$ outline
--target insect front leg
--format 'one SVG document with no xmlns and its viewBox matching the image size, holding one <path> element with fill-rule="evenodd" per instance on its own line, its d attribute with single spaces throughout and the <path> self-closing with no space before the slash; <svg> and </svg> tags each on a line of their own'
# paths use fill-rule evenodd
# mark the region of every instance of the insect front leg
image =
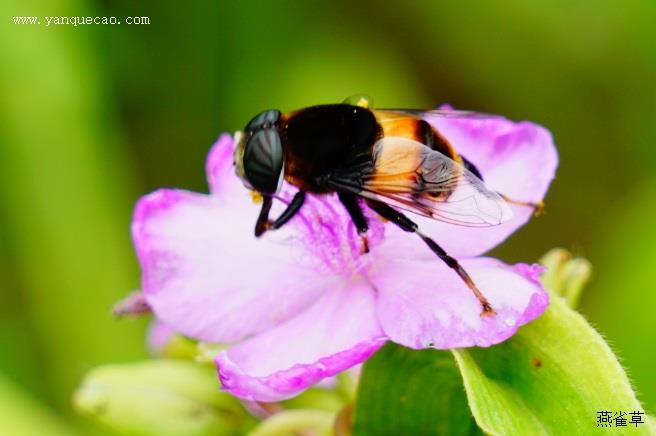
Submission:
<svg viewBox="0 0 656 436">
<path fill-rule="evenodd" d="M 338 192 L 338 197 L 341 203 L 342 203 L 349 214 L 357 230 L 363 245 L 363 254 L 368 253 L 369 249 L 368 239 L 366 235 L 368 228 L 367 218 L 364 215 L 357 198 L 354 194 L 343 192 Z"/>
<path fill-rule="evenodd" d="M 272 221 L 269 220 L 269 215 L 272 204 L 272 197 L 268 196 L 264 196 L 262 206 L 255 228 L 255 236 L 258 237 L 268 230 L 275 230 L 280 228 L 296 215 L 296 214 L 301 208 L 305 199 L 305 191 L 298 191 L 293 198 L 287 207 L 276 220 Z"/>
<path fill-rule="evenodd" d="M 366 201 L 367 205 L 382 217 L 392 222 L 404 231 L 417 234 L 440 259 L 448 266 L 456 272 L 474 294 L 482 306 L 482 311 L 481 316 L 491 316 L 497 314 L 494 310 L 487 299 L 478 288 L 469 275 L 459 263 L 456 259 L 452 257 L 432 239 L 421 232 L 417 224 L 398 211 L 384 203 L 368 199 Z"/>
<path fill-rule="evenodd" d="M 262 206 L 256 223 L 254 232 L 256 237 L 261 236 L 268 228 L 270 222 L 268 218 L 272 204 L 272 197 L 268 196 L 264 196 L 262 202 Z"/>
</svg>

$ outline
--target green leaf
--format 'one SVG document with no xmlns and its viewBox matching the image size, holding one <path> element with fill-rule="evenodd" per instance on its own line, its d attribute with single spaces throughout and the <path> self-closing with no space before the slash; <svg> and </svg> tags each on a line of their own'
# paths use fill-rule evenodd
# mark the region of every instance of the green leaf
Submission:
<svg viewBox="0 0 656 436">
<path fill-rule="evenodd" d="M 621 412 L 644 411 L 636 398 L 626 375 L 607 344 L 580 314 L 569 308 L 561 297 L 552 294 L 550 307 L 539 319 L 524 327 L 510 340 L 488 349 L 462 349 L 453 351 L 462 374 L 470 406 L 478 424 L 485 432 L 492 434 L 586 434 L 605 433 L 609 428 L 597 428 L 597 416 L 600 411 Z M 654 434 L 654 428 L 650 422 L 631 428 L 632 434 Z"/>
<path fill-rule="evenodd" d="M 450 353 L 445 351 L 431 350 L 415 351 L 390 343 L 374 355 L 364 366 L 358 394 L 354 418 L 354 431 L 356 435 L 415 435 L 436 434 L 463 435 L 480 434 L 467 405 L 467 401 L 458 370 Z"/>
<path fill-rule="evenodd" d="M 89 373 L 74 396 L 73 402 L 77 411 L 121 433 L 145 435 L 232 435 L 241 434 L 253 424 L 252 418 L 248 416 L 237 399 L 228 394 L 219 392 L 217 379 L 213 369 L 187 361 L 160 359 L 128 364 L 109 365 L 97 368 Z"/>
</svg>

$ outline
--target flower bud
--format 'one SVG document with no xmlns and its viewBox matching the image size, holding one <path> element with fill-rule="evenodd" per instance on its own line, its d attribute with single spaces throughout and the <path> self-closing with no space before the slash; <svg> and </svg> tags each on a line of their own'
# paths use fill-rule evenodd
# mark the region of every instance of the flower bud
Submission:
<svg viewBox="0 0 656 436">
<path fill-rule="evenodd" d="M 218 391 L 215 374 L 212 369 L 186 361 L 160 359 L 135 363 L 102 366 L 91 371 L 73 396 L 73 404 L 77 411 L 121 433 L 170 435 L 223 435 L 242 434 L 246 426 L 252 425 L 252 419 L 245 413 L 238 400 L 229 395 Z"/>
<path fill-rule="evenodd" d="M 542 276 L 542 281 L 545 287 L 554 293 L 564 298 L 570 307 L 575 308 L 578 304 L 582 290 L 589 280 L 592 274 L 592 268 L 590 262 L 582 258 L 572 258 L 571 253 L 566 250 L 558 248 L 554 248 L 544 255 L 540 263 L 548 269 Z"/>
</svg>

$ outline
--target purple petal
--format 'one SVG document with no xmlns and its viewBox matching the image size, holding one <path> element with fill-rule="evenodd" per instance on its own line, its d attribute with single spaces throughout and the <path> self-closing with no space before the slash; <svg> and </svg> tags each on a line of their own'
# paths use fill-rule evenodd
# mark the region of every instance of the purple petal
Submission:
<svg viewBox="0 0 656 436">
<path fill-rule="evenodd" d="M 428 120 L 449 140 L 459 153 L 475 165 L 482 174 L 485 184 L 491 189 L 518 201 L 531 202 L 538 202 L 543 199 L 554 176 L 558 161 L 557 153 L 550 133 L 542 127 L 530 122 L 513 122 L 503 118 L 473 119 L 435 118 Z M 450 254 L 457 257 L 472 257 L 485 253 L 500 243 L 529 220 L 533 213 L 532 208 L 512 205 L 514 217 L 505 223 L 493 227 L 475 228 L 452 225 L 412 214 L 412 219 L 418 223 L 424 231 L 432 236 Z M 394 230 L 395 238 L 400 236 L 400 231 Z"/>
<path fill-rule="evenodd" d="M 375 296 L 369 285 L 362 282 L 349 282 L 343 281 L 341 285 L 324 294 L 316 303 L 301 314 L 276 328 L 254 337 L 219 354 L 217 364 L 223 389 L 245 399 L 261 401 L 276 401 L 289 398 L 321 380 L 353 366 L 365 360 L 381 346 L 386 340 L 379 326 L 375 313 Z"/>
<path fill-rule="evenodd" d="M 481 317 L 481 305 L 461 279 L 441 261 L 396 259 L 382 264 L 373 279 L 379 293 L 377 309 L 382 328 L 392 341 L 415 349 L 432 348 L 444 349 L 473 346 L 489 346 L 503 341 L 513 335 L 519 327 L 538 317 L 548 305 L 549 298 L 539 282 L 540 266 L 520 264 L 511 267 L 491 258 L 461 260 L 462 266 L 466 269 L 496 311 L 496 315 Z"/>
<path fill-rule="evenodd" d="M 211 193 L 220 195 L 223 192 L 237 191 L 246 192 L 234 171 L 233 158 L 233 154 L 235 145 L 232 136 L 226 133 L 222 133 L 211 148 L 206 159 L 206 172 Z"/>
<path fill-rule="evenodd" d="M 179 332 L 188 336 L 212 342 L 232 342 L 268 329 L 293 316 L 317 299 L 331 285 L 316 273 L 305 254 L 302 244 L 296 243 L 289 229 L 268 233 L 261 238 L 253 237 L 253 224 L 259 208 L 253 204 L 236 207 L 234 203 L 218 196 L 210 196 L 175 190 L 161 190 L 144 197 L 137 204 L 132 227 L 133 238 L 142 270 L 142 289 L 148 302 L 158 318 Z"/>
<path fill-rule="evenodd" d="M 171 339 L 175 336 L 176 332 L 168 325 L 156 319 L 154 319 L 149 325 L 146 338 L 146 342 L 149 352 L 154 356 L 159 356 Z"/>
</svg>

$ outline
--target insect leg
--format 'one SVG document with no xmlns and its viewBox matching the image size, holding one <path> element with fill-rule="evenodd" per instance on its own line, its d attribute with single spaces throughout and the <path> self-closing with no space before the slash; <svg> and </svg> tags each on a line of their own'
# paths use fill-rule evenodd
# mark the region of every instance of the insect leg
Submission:
<svg viewBox="0 0 656 436">
<path fill-rule="evenodd" d="M 290 220 L 301 208 L 305 199 L 305 191 L 298 191 L 293 198 L 287 207 L 276 220 L 270 221 L 268 217 L 272 204 L 272 197 L 268 196 L 264 196 L 263 201 L 262 208 L 255 227 L 255 236 L 258 237 L 268 230 L 274 230 L 280 228 Z"/>
<path fill-rule="evenodd" d="M 262 235 L 268 228 L 270 222 L 268 218 L 272 204 L 272 197 L 268 196 L 263 196 L 262 205 L 255 227 L 255 236 L 258 237 Z"/>
<path fill-rule="evenodd" d="M 499 192 L 496 193 L 505 200 L 507 203 L 520 206 L 530 207 L 533 209 L 535 217 L 542 214 L 544 210 L 544 203 L 542 202 L 537 203 L 520 201 L 512 199 L 505 195 Z M 463 162 L 463 166 L 482 181 L 484 180 L 482 174 L 474 164 L 463 156 L 460 156 Z"/>
<path fill-rule="evenodd" d="M 494 310 L 487 299 L 478 288 L 464 268 L 459 263 L 456 259 L 452 257 L 432 239 L 421 232 L 417 224 L 398 211 L 384 203 L 368 199 L 365 201 L 374 211 L 384 218 L 390 221 L 406 232 L 416 233 L 441 260 L 448 266 L 456 272 L 474 294 L 482 306 L 482 311 L 481 316 L 488 316 L 496 314 Z"/>
<path fill-rule="evenodd" d="M 540 216 L 544 211 L 544 202 L 541 201 L 537 203 L 531 202 L 527 202 L 515 200 L 501 193 L 497 192 L 498 195 L 505 201 L 510 204 L 521 206 L 529 207 L 533 209 L 534 216 Z"/>
<path fill-rule="evenodd" d="M 287 207 L 276 220 L 272 221 L 274 222 L 270 224 L 270 229 L 278 229 L 288 222 L 292 218 L 296 215 L 296 214 L 301 208 L 304 203 L 305 197 L 305 191 L 298 191 L 295 195 L 292 200 Z"/>
<path fill-rule="evenodd" d="M 342 192 L 338 192 L 338 198 L 349 214 L 357 230 L 363 245 L 363 254 L 369 252 L 368 240 L 366 234 L 368 230 L 368 225 L 366 217 L 364 215 L 356 196 L 350 193 Z"/>
</svg>

